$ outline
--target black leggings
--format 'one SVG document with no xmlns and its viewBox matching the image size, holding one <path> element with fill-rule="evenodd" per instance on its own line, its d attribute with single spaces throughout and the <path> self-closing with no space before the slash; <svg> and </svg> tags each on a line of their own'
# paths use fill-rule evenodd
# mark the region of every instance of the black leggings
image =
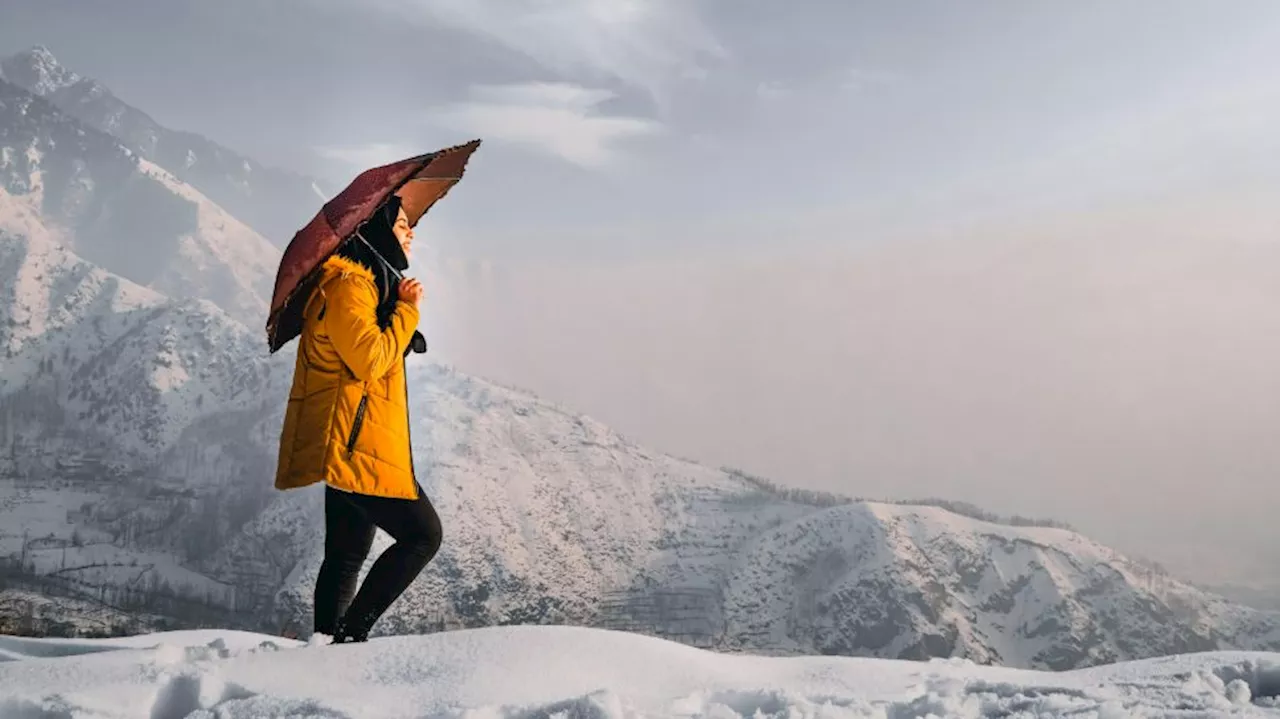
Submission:
<svg viewBox="0 0 1280 719">
<path fill-rule="evenodd" d="M 366 632 L 405 590 L 432 559 L 441 546 L 442 530 L 439 516 L 419 485 L 417 500 L 376 497 L 346 492 L 325 486 L 325 552 L 315 589 L 314 632 L 334 635 L 339 620 L 345 616 L 348 624 Z M 356 594 L 358 574 L 371 549 L 376 528 L 381 528 L 396 542 L 378 557 Z"/>
</svg>

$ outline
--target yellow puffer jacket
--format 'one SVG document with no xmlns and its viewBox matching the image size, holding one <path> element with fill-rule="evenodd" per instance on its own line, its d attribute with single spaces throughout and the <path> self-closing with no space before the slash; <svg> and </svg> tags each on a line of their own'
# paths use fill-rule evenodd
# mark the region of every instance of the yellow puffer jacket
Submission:
<svg viewBox="0 0 1280 719">
<path fill-rule="evenodd" d="M 340 490 L 383 497 L 417 499 L 410 442 L 404 355 L 420 319 L 416 305 L 398 300 L 387 329 L 380 331 L 375 316 L 378 293 L 372 273 L 364 266 L 336 255 L 326 260 L 314 292 L 305 309 L 292 385 L 282 428 L 275 487 L 284 490 L 306 486 L 322 481 Z"/>
</svg>

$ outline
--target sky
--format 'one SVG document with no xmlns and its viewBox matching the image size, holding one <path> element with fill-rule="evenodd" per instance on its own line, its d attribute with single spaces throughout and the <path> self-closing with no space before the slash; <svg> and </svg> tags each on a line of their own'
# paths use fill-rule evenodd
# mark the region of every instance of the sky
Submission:
<svg viewBox="0 0 1280 719">
<path fill-rule="evenodd" d="M 305 171 L 336 188 L 369 164 L 482 137 L 464 181 L 418 228 L 433 351 L 467 371 L 519 386 L 607 421 L 638 442 L 710 463 L 736 466 L 789 484 L 868 496 L 948 496 L 1002 511 L 1049 515 L 1197 578 L 1280 582 L 1280 527 L 1268 516 L 1280 497 L 1280 378 L 1280 208 L 1270 199 L 1280 182 L 1280 5 L 1271 0 L 1026 3 L 703 0 L 466 0 L 88 1 L 0 0 L 0 53 L 40 44 L 168 126 L 198 132 L 266 162 Z"/>
</svg>

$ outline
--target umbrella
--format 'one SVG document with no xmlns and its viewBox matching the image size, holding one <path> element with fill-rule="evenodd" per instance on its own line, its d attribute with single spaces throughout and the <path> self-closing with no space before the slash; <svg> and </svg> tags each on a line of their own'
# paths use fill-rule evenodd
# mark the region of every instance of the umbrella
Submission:
<svg viewBox="0 0 1280 719">
<path fill-rule="evenodd" d="M 296 233 L 284 252 L 277 273 L 266 328 L 269 351 L 273 353 L 301 333 L 302 312 L 320 275 L 320 266 L 393 194 L 399 195 L 411 226 L 461 179 L 468 159 L 481 143 L 479 139 L 468 143 L 367 170 L 355 178 L 342 192 L 326 203 L 310 222 Z"/>
</svg>

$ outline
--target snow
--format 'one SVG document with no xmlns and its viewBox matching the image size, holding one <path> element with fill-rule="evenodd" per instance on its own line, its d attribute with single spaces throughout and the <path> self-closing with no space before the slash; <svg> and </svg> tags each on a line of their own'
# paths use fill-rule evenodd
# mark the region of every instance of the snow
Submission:
<svg viewBox="0 0 1280 719">
<path fill-rule="evenodd" d="M 37 45 L 24 52 L 7 59 L 4 63 L 9 65 L 15 81 L 20 73 L 33 94 L 44 96 L 51 95 L 59 90 L 79 83 L 83 78 L 61 66 L 53 55 L 45 46 Z"/>
<path fill-rule="evenodd" d="M 0 278 L 4 279 L 5 288 L 0 290 L 0 316 L 7 314 L 15 319 L 14 327 L 9 330 L 9 343 L 15 352 L 28 341 L 48 338 L 68 330 L 84 309 L 97 310 L 101 305 L 95 301 L 102 295 L 111 295 L 107 303 L 113 313 L 125 313 L 157 305 L 165 299 L 159 293 L 120 279 L 84 261 L 69 250 L 59 233 L 46 228 L 22 212 L 24 201 L 14 201 L 0 189 L 0 236 L 4 236 L 4 244 L 0 246 Z M 5 379 L 15 378 L 6 370 Z M 25 226 L 19 220 L 33 220 Z"/>
<path fill-rule="evenodd" d="M 44 200 L 43 185 L 40 171 L 34 171 L 25 183 L 29 190 L 17 195 L 10 193 L 4 186 L 0 184 L 0 230 L 19 236 L 34 236 L 44 238 L 54 238 L 57 234 L 49 229 L 41 215 L 41 206 Z M 5 147 L 5 157 L 12 156 L 11 148 Z"/>
<path fill-rule="evenodd" d="M 77 513 L 76 508 L 101 499 L 96 493 L 66 487 L 48 488 L 37 486 L 5 486 L 0 483 L 0 556 L 15 557 L 22 556 L 42 576 L 57 577 L 77 587 L 118 586 L 143 586 L 153 575 L 187 596 L 204 597 L 208 593 L 222 597 L 227 587 L 185 567 L 170 553 L 121 546 L 107 533 L 88 527 L 77 526 L 71 518 Z"/>
<path fill-rule="evenodd" d="M 150 287 L 175 297 L 199 296 L 212 300 L 248 326 L 257 326 L 266 315 L 281 252 L 253 229 L 235 218 L 200 192 L 153 162 L 144 159 L 139 161 L 139 170 L 158 181 L 171 192 L 194 203 L 197 208 L 197 232 L 178 238 L 180 250 L 176 260 Z"/>
<path fill-rule="evenodd" d="M 281 253 L 279 249 L 199 191 L 150 160 L 131 158 L 131 153 L 114 138 L 94 130 L 47 104 L 37 103 L 41 112 L 30 119 L 9 106 L 2 123 L 18 117 L 19 133 L 7 135 L 0 150 L 5 177 L 0 182 L 0 230 L 16 236 L 51 239 L 121 275 L 174 298 L 202 298 L 214 302 L 247 327 L 259 327 L 266 314 Z M 119 183 L 119 174 L 132 166 L 173 196 L 191 202 L 195 217 L 181 216 L 182 228 L 174 232 L 172 245 L 157 248 L 156 257 L 138 263 L 136 242 L 123 232 L 102 233 L 92 230 L 94 213 L 98 213 L 98 225 L 115 213 L 147 212 L 152 200 L 128 200 L 99 182 Z M 33 97 L 15 87 L 5 92 L 19 103 L 35 101 Z M 157 200 L 155 208 L 178 208 L 186 203 Z"/>
<path fill-rule="evenodd" d="M 1209 652 L 1060 673 L 985 667 L 962 661 L 913 662 L 854 658 L 811 657 L 779 658 L 715 653 L 636 634 L 577 628 L 513 626 L 375 639 L 364 645 L 319 646 L 259 634 L 213 630 L 172 632 L 104 640 L 25 639 L 0 636 L 0 717 L 29 719 L 139 717 L 413 717 L 500 719 L 519 717 L 799 717 L 1127 717 L 1280 716 L 1273 695 L 1280 687 L 1280 654 Z"/>
<path fill-rule="evenodd" d="M 260 404 L 262 393 L 282 392 L 290 377 L 283 369 L 288 359 L 266 363 L 281 366 L 275 373 L 261 370 L 260 339 L 212 302 L 204 299 L 171 299 L 150 288 L 138 285 L 89 263 L 47 233 L 11 236 L 0 226 L 0 353 L 7 353 L 0 379 L 0 396 L 19 389 L 42 389 L 85 432 L 106 439 L 113 449 L 147 458 L 167 449 L 195 423 L 247 404 Z M 53 455 L 79 444 L 66 428 L 53 429 L 71 444 L 59 450 L 51 437 L 26 423 L 19 430 L 30 444 Z"/>
</svg>

